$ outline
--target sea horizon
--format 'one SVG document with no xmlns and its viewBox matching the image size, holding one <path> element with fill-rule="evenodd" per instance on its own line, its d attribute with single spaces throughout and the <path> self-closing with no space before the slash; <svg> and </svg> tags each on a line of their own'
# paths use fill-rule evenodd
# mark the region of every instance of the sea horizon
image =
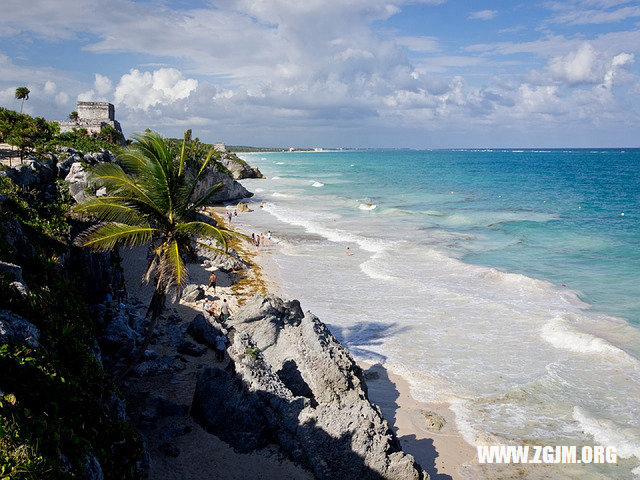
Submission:
<svg viewBox="0 0 640 480">
<path fill-rule="evenodd" d="M 272 231 L 279 244 L 274 258 L 282 275 L 284 295 L 298 299 L 331 326 L 332 332 L 356 357 L 382 363 L 411 382 L 413 396 L 423 401 L 447 401 L 456 415 L 457 427 L 469 443 L 616 444 L 629 479 L 640 451 L 640 424 L 629 414 L 640 407 L 636 398 L 640 391 L 640 306 L 635 279 L 640 266 L 637 223 L 640 212 L 637 149 L 499 149 L 379 150 L 267 153 L 260 152 L 242 157 L 260 168 L 269 179 L 243 181 L 263 206 L 247 220 L 252 228 Z M 585 478 L 580 468 L 567 476 Z M 595 467 L 587 473 L 595 478 L 602 473 Z M 590 151 L 599 151 L 607 157 L 594 157 Z M 623 439 L 616 434 L 621 428 L 627 433 Z"/>
</svg>

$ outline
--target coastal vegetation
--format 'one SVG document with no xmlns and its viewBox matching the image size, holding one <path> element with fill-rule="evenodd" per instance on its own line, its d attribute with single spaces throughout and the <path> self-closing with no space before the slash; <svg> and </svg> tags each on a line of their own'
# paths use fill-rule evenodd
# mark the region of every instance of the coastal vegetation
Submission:
<svg viewBox="0 0 640 480">
<path fill-rule="evenodd" d="M 21 104 L 20 113 L 22 113 L 24 102 L 24 101 L 29 99 L 30 90 L 25 86 L 21 86 L 23 87 L 18 87 L 15 92 L 15 98 L 18 99 L 22 100 Z"/>
<path fill-rule="evenodd" d="M 93 457 L 99 462 L 105 478 L 136 478 L 136 465 L 142 455 L 142 447 L 135 432 L 127 421 L 112 414 L 110 405 L 120 403 L 119 394 L 94 354 L 98 327 L 90 312 L 85 287 L 82 282 L 83 264 L 69 261 L 71 252 L 70 239 L 74 221 L 68 214 L 72 202 L 65 187 L 59 183 L 52 198 L 50 189 L 46 197 L 40 189 L 19 188 L 8 178 L 0 178 L 0 263 L 19 268 L 22 282 L 16 282 L 6 270 L 0 271 L 0 311 L 4 322 L 16 319 L 30 322 L 39 332 L 38 341 L 30 344 L 2 343 L 0 349 L 0 479 L 40 479 L 85 478 Z"/>
<path fill-rule="evenodd" d="M 102 163 L 92 168 L 92 179 L 95 184 L 106 187 L 108 195 L 89 199 L 76 207 L 74 212 L 90 216 L 100 222 L 77 237 L 76 245 L 98 251 L 110 251 L 120 245 L 129 246 L 149 244 L 150 260 L 144 279 L 148 283 L 153 276 L 154 292 L 148 309 L 151 314 L 151 319 L 141 351 L 148 345 L 168 294 L 176 298 L 187 283 L 188 275 L 184 257 L 192 252 L 193 242 L 197 242 L 199 237 L 210 237 L 216 239 L 222 251 L 226 251 L 227 239 L 232 232 L 197 218 L 198 212 L 222 187 L 221 183 L 215 184 L 198 197 L 194 195 L 213 158 L 213 149 L 203 158 L 190 154 L 189 143 L 190 131 L 185 132 L 184 140 L 178 153 L 172 144 L 156 133 L 147 131 L 117 157 L 117 163 Z"/>
<path fill-rule="evenodd" d="M 70 132 L 60 133 L 58 122 L 48 121 L 42 117 L 35 117 L 0 107 L 0 142 L 7 143 L 17 148 L 21 159 L 28 155 L 32 155 L 38 157 L 56 151 L 61 147 L 73 148 L 83 153 L 95 152 L 107 149 L 114 152 L 118 152 L 120 147 L 121 134 L 112 127 L 105 124 L 99 135 L 91 136 L 85 129 L 79 128 Z"/>
</svg>

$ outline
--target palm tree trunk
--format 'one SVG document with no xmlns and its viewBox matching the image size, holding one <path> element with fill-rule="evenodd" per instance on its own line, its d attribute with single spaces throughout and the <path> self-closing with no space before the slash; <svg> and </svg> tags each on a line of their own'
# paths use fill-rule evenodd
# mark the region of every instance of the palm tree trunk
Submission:
<svg viewBox="0 0 640 480">
<path fill-rule="evenodd" d="M 23 109 L 23 107 L 25 99 L 23 97 L 22 99 L 21 108 L 20 113 L 22 113 Z"/>
<path fill-rule="evenodd" d="M 134 358 L 122 373 L 117 376 L 116 381 L 120 381 L 124 379 L 129 372 L 138 365 L 151 341 L 154 332 L 164 307 L 166 295 L 165 293 L 156 289 L 153 294 L 151 301 L 147 310 L 147 317 L 151 312 L 151 319 L 148 327 L 147 328 L 143 342 Z"/>
</svg>

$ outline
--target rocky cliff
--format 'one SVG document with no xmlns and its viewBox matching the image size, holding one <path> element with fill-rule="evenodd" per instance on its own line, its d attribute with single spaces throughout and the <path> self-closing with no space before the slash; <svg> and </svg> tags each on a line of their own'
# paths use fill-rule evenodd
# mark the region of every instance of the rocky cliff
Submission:
<svg viewBox="0 0 640 480">
<path fill-rule="evenodd" d="M 347 350 L 339 344 L 322 322 L 309 312 L 304 314 L 297 301 L 286 302 L 274 296 L 262 297 L 256 296 L 226 323 L 232 330 L 232 344 L 228 351 L 231 361 L 227 369 L 205 368 L 199 374 L 191 413 L 207 430 L 219 436 L 240 451 L 252 451 L 275 441 L 292 460 L 307 467 L 319 479 L 422 479 L 427 477 L 411 456 L 402 452 L 398 440 L 377 408 L 368 401 L 366 385 L 361 371 Z"/>
<path fill-rule="evenodd" d="M 237 180 L 247 178 L 264 178 L 264 176 L 257 167 L 253 167 L 233 153 L 222 153 L 220 157 L 220 162 L 226 169 L 230 171 L 233 178 Z"/>
</svg>

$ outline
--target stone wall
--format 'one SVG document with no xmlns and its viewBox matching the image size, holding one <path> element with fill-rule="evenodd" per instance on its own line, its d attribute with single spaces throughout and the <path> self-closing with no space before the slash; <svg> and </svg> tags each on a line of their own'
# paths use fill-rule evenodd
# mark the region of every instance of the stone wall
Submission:
<svg viewBox="0 0 640 480">
<path fill-rule="evenodd" d="M 91 134 L 99 134 L 103 126 L 107 125 L 111 126 L 121 133 L 123 133 L 119 122 L 115 120 L 115 109 L 113 104 L 106 102 L 88 102 L 78 101 L 76 108 L 78 115 L 78 120 L 74 121 L 65 121 L 59 122 L 61 133 L 72 131 L 74 128 L 78 129 L 82 128 L 87 130 Z"/>
<path fill-rule="evenodd" d="M 106 102 L 88 102 L 78 101 L 76 109 L 78 113 L 78 117 L 79 121 L 98 121 L 109 122 L 115 120 L 115 110 L 113 104 Z"/>
</svg>

